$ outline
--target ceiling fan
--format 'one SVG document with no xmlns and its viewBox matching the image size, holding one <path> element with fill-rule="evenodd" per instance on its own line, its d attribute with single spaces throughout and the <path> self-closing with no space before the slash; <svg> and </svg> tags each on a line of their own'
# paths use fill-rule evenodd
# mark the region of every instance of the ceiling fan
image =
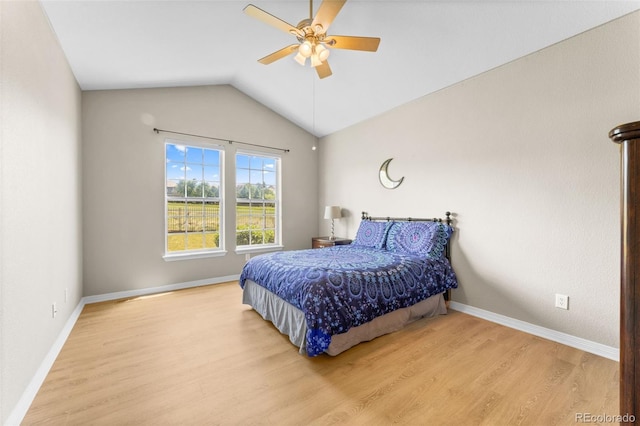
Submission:
<svg viewBox="0 0 640 426">
<path fill-rule="evenodd" d="M 347 0 L 323 0 L 314 18 L 313 15 L 313 0 L 310 0 L 310 17 L 299 22 L 296 27 L 251 4 L 247 5 L 243 10 L 246 14 L 262 21 L 276 28 L 293 35 L 297 38 L 298 43 L 287 46 L 258 60 L 261 63 L 267 65 L 296 52 L 295 60 L 304 66 L 308 57 L 310 60 L 311 66 L 315 68 L 320 79 L 330 76 L 332 72 L 327 60 L 330 53 L 329 48 L 376 52 L 381 38 L 349 36 L 327 35 L 327 30 Z"/>
</svg>

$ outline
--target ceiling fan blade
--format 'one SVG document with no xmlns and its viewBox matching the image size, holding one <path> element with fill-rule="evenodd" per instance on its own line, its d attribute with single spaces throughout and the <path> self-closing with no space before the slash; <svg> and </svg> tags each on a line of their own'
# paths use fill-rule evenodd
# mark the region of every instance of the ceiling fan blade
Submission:
<svg viewBox="0 0 640 426">
<path fill-rule="evenodd" d="M 326 60 L 317 66 L 315 68 L 320 79 L 322 79 L 328 77 L 332 75 L 332 72 L 328 62 Z"/>
<path fill-rule="evenodd" d="M 246 14 L 263 22 L 267 24 L 277 28 L 285 32 L 295 35 L 304 35 L 299 29 L 286 22 L 251 4 L 248 4 L 243 10 Z"/>
<path fill-rule="evenodd" d="M 326 37 L 325 41 L 330 47 L 338 49 L 343 49 L 367 51 L 376 52 L 380 42 L 380 38 L 370 37 L 344 36 L 336 36 L 332 35 Z"/>
<path fill-rule="evenodd" d="M 326 32 L 329 27 L 343 6 L 346 2 L 346 0 L 323 0 L 313 20 L 312 24 L 312 28 L 316 29 L 315 28 L 317 24 L 321 25 L 323 29 L 322 33 Z"/>
<path fill-rule="evenodd" d="M 283 48 L 264 57 L 257 61 L 266 65 L 270 64 L 291 54 L 292 53 L 296 52 L 299 46 L 298 44 L 294 44 Z"/>
</svg>

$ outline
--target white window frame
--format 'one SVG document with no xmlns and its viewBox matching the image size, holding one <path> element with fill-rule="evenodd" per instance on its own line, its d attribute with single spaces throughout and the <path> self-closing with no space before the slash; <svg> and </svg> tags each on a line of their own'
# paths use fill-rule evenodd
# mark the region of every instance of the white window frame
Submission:
<svg viewBox="0 0 640 426">
<path fill-rule="evenodd" d="M 234 224 L 236 248 L 235 252 L 239 254 L 252 253 L 256 253 L 280 250 L 283 250 L 282 239 L 282 156 L 277 154 L 262 152 L 258 151 L 244 150 L 238 149 L 234 156 L 234 177 L 235 181 L 234 190 L 234 211 L 236 214 L 236 219 Z M 274 203 L 276 211 L 275 218 L 275 243 L 239 245 L 237 244 L 238 228 L 238 224 L 237 207 L 238 203 L 237 192 L 237 179 L 238 171 L 237 156 L 242 155 L 267 158 L 275 160 L 276 168 L 276 196 Z"/>
<path fill-rule="evenodd" d="M 224 146 L 198 141 L 166 138 L 163 145 L 164 150 L 163 154 L 164 160 L 164 226 L 163 232 L 164 238 L 164 261 L 171 261 L 224 256 L 227 252 L 225 248 L 225 217 L 224 213 L 225 207 L 225 195 L 224 191 L 225 185 L 225 154 Z M 168 160 L 167 155 L 167 145 L 174 145 L 215 150 L 219 152 L 219 190 L 217 201 L 219 204 L 219 234 L 218 247 L 209 249 L 203 248 L 189 250 L 171 251 L 168 250 L 168 238 L 169 234 L 168 229 L 169 225 L 168 202 L 172 199 L 181 198 L 188 202 L 191 197 L 171 197 L 168 193 L 167 186 L 168 182 L 167 169 Z M 193 197 L 192 200 L 197 201 L 201 200 L 204 202 L 208 199 L 205 197 Z M 211 201 L 216 201 L 215 197 L 211 197 Z M 205 166 L 204 161 L 201 165 Z M 187 163 L 185 158 L 185 167 Z"/>
</svg>

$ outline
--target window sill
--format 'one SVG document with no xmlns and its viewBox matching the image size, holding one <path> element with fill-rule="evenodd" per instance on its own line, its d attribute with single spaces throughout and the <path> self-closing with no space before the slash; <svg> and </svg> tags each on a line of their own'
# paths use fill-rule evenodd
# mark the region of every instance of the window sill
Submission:
<svg viewBox="0 0 640 426">
<path fill-rule="evenodd" d="M 236 248 L 235 253 L 238 254 L 261 253 L 275 251 L 280 251 L 285 247 L 281 245 L 267 245 L 265 246 L 251 246 Z"/>
<path fill-rule="evenodd" d="M 186 260 L 206 258 L 215 257 L 221 257 L 227 254 L 227 250 L 219 250 L 221 251 L 203 252 L 182 253 L 170 254 L 166 254 L 162 257 L 166 262 L 173 261 Z"/>
</svg>

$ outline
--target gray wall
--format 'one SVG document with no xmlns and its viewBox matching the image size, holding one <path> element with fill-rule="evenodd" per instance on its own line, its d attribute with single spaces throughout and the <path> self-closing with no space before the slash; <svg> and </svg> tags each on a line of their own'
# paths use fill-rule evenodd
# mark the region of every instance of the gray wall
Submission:
<svg viewBox="0 0 640 426">
<path fill-rule="evenodd" d="M 198 87 L 82 92 L 84 263 L 84 296 L 147 288 L 239 274 L 245 261 L 245 256 L 235 254 L 234 196 L 235 192 L 235 173 L 232 165 L 236 149 L 259 149 L 237 144 L 225 145 L 227 161 L 225 190 L 228 198 L 226 230 L 228 254 L 222 257 L 165 262 L 163 258 L 164 244 L 164 141 L 167 137 L 189 141 L 188 137 L 154 133 L 153 127 L 290 149 L 289 153 L 282 153 L 282 203 L 283 243 L 286 249 L 311 248 L 311 236 L 316 235 L 319 217 L 317 195 L 318 182 L 317 151 L 312 151 L 316 138 L 230 86 L 204 86 Z"/>
<path fill-rule="evenodd" d="M 614 347 L 619 346 L 619 248 L 620 232 L 619 149 L 607 136 L 608 131 L 619 124 L 640 119 L 640 11 L 580 35 L 326 137 L 320 140 L 320 204 L 340 204 L 350 216 L 336 222 L 336 234 L 354 237 L 362 209 L 376 216 L 432 216 L 454 211 L 458 230 L 453 242 L 453 261 L 461 286 L 454 292 L 452 300 Z M 382 188 L 376 175 L 383 160 L 394 157 L 388 170 L 392 178 L 406 177 L 404 183 L 394 191 Z M 554 308 L 555 293 L 570 295 L 569 311 Z M 326 232 L 329 224 L 321 219 L 318 226 Z"/>
<path fill-rule="evenodd" d="M 0 423 L 5 424 L 12 411 L 82 296 L 81 259 L 80 124 L 81 97 L 79 88 L 45 16 L 39 2 L 0 2 Z M 58 312 L 56 319 L 52 318 L 52 305 L 56 301 Z"/>
</svg>

